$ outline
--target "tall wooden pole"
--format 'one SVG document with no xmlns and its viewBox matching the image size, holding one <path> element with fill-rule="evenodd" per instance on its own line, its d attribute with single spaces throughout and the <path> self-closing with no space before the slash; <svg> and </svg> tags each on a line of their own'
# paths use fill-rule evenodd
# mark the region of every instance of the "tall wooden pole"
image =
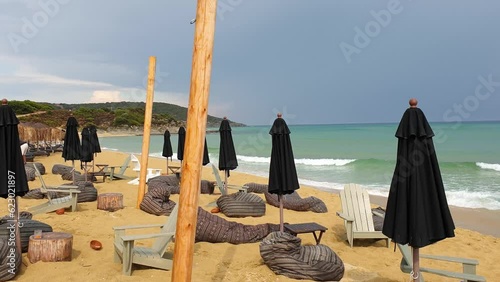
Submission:
<svg viewBox="0 0 500 282">
<path fill-rule="evenodd" d="M 139 185 L 137 201 L 136 208 L 140 208 L 140 205 L 144 197 L 145 191 L 146 179 L 148 163 L 149 148 L 150 142 L 151 125 L 153 104 L 154 90 L 155 79 L 156 61 L 156 57 L 150 55 L 149 61 L 149 65 L 147 87 L 146 99 L 145 114 L 144 122 L 143 141 L 142 145 L 141 166 L 139 178 Z"/>
<path fill-rule="evenodd" d="M 217 0 L 198 0 L 197 7 L 195 32 L 190 91 L 187 120 L 187 128 L 184 153 L 179 201 L 179 215 L 177 220 L 173 264 L 172 281 L 179 282 L 191 281 L 197 218 L 198 202 L 200 191 L 200 185 L 203 153 L 204 149 L 211 72 Z"/>
</svg>

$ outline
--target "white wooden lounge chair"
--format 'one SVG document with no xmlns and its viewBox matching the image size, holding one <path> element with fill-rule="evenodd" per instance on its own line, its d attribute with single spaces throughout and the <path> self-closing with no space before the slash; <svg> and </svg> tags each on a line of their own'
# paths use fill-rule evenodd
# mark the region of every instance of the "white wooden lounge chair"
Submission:
<svg viewBox="0 0 500 282">
<path fill-rule="evenodd" d="M 214 164 L 211 164 L 213 171 L 214 176 L 216 180 L 216 184 L 221 192 L 222 195 L 227 195 L 227 191 L 226 188 L 241 191 L 246 193 L 248 188 L 247 186 L 233 185 L 229 184 L 225 185 L 225 184 L 222 180 L 219 174 L 219 170 L 217 168 Z"/>
<path fill-rule="evenodd" d="M 78 195 L 80 191 L 77 186 L 71 185 L 62 185 L 55 187 L 50 187 L 46 185 L 43 179 L 41 174 L 36 166 L 32 166 L 34 167 L 36 176 L 38 177 L 42 186 L 40 187 L 41 192 L 47 196 L 48 200 L 46 203 L 32 207 L 27 210 L 33 214 L 37 214 L 50 212 L 55 211 L 62 208 L 71 208 L 73 212 L 77 210 L 77 205 Z M 54 192 L 68 194 L 67 196 L 59 198 L 52 199 L 49 192 Z"/>
<path fill-rule="evenodd" d="M 137 185 L 139 185 L 141 166 L 139 159 L 133 154 L 131 154 L 131 161 L 133 165 L 133 170 L 137 172 L 138 176 L 134 179 L 128 182 L 128 184 Z M 146 181 L 146 182 L 151 178 L 162 175 L 161 174 L 161 170 L 163 169 L 151 168 L 147 168 Z"/>
<path fill-rule="evenodd" d="M 432 255 L 420 254 L 420 258 L 429 259 L 437 260 L 460 263 L 462 264 L 463 272 L 456 272 L 439 269 L 434 269 L 426 267 L 422 267 L 423 261 L 422 259 L 420 261 L 420 266 L 419 281 L 424 282 L 422 272 L 430 273 L 442 276 L 459 279 L 466 282 L 471 281 L 477 281 L 479 282 L 487 280 L 485 278 L 476 274 L 476 267 L 479 263 L 477 260 L 473 259 Z M 402 245 L 398 244 L 398 247 L 401 252 L 403 257 L 400 266 L 401 270 L 405 273 L 410 273 L 412 270 L 413 261 L 412 263 L 412 255 L 410 247 L 407 245 Z"/>
<path fill-rule="evenodd" d="M 347 240 L 352 248 L 354 239 L 382 239 L 387 240 L 387 247 L 390 247 L 390 239 L 379 231 L 375 231 L 369 196 L 367 191 L 357 184 L 346 184 L 340 194 L 341 203 L 343 211 L 336 214 L 343 219 L 345 225 L 347 236 Z"/>
<path fill-rule="evenodd" d="M 118 166 L 106 166 L 103 170 L 105 176 L 109 177 L 109 180 L 112 181 L 115 179 L 130 179 L 131 177 L 124 175 L 125 172 L 128 167 L 131 160 L 131 156 L 130 155 L 125 159 L 123 164 Z"/>
<path fill-rule="evenodd" d="M 178 210 L 178 204 L 175 205 L 165 224 L 141 225 L 129 226 L 113 227 L 115 233 L 114 250 L 114 262 L 123 264 L 122 273 L 130 276 L 132 271 L 132 265 L 137 264 L 167 270 L 171 270 L 173 261 L 172 262 L 173 253 L 166 253 L 167 246 L 174 239 Z M 125 235 L 126 230 L 135 229 L 151 228 L 153 227 L 161 227 L 160 233 L 139 235 Z M 145 239 L 151 239 L 155 239 L 152 247 L 139 247 L 134 245 L 135 241 Z"/>
</svg>

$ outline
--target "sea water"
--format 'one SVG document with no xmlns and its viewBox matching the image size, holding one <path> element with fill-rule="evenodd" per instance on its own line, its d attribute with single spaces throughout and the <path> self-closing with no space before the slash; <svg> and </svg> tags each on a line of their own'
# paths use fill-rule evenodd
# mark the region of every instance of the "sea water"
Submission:
<svg viewBox="0 0 500 282">
<path fill-rule="evenodd" d="M 388 124 L 298 125 L 289 125 L 295 161 L 300 184 L 316 187 L 325 190 L 339 190 L 347 183 L 356 183 L 364 185 L 372 195 L 387 196 L 395 166 L 397 139 L 394 135 L 398 124 Z M 449 205 L 472 208 L 500 209 L 500 122 L 475 122 L 473 123 L 430 123 L 436 136 L 433 138 Z M 236 171 L 264 177 L 268 177 L 271 147 L 270 125 L 264 126 L 232 127 L 232 133 L 239 165 Z M 141 153 L 142 143 L 142 136 L 110 137 L 100 138 L 101 146 L 107 149 L 133 153 Z M 217 166 L 220 138 L 218 133 L 208 133 L 206 136 L 211 162 Z M 160 157 L 164 140 L 162 135 L 152 135 L 150 145 L 150 156 Z M 177 142 L 177 135 L 172 133 L 171 140 L 174 153 L 173 159 L 176 160 Z"/>
</svg>

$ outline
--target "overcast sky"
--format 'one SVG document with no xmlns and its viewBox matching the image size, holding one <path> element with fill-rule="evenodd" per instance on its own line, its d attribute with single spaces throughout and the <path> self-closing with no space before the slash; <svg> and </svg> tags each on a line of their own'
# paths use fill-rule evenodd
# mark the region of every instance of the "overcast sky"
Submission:
<svg viewBox="0 0 500 282">
<path fill-rule="evenodd" d="M 269 125 L 280 111 L 289 124 L 363 123 L 368 122 L 398 122 L 412 96 L 420 100 L 419 105 L 431 121 L 459 121 L 500 120 L 500 0 L 442 0 L 438 1 L 408 0 L 359 1 L 347 0 L 219 0 L 214 49 L 209 114 L 252 125 Z M 196 0 L 102 1 L 86 0 L 0 0 L 0 91 L 7 99 L 70 103 L 118 101 L 145 101 L 148 56 L 157 56 L 157 68 L 155 101 L 188 106 L 194 26 L 190 24 L 196 13 Z"/>
</svg>

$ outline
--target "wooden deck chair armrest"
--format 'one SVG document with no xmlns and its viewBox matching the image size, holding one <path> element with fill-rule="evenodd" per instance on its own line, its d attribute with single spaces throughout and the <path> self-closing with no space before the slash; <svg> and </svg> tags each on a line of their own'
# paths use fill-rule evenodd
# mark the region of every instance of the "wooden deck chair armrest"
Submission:
<svg viewBox="0 0 500 282">
<path fill-rule="evenodd" d="M 79 186 L 73 185 L 61 185 L 56 187 L 58 188 L 56 189 L 78 189 Z"/>
<path fill-rule="evenodd" d="M 247 186 L 243 186 L 235 185 L 228 184 L 227 187 L 227 188 L 236 190 L 245 191 L 249 188 Z"/>
<path fill-rule="evenodd" d="M 338 216 L 347 221 L 354 221 L 354 218 L 345 214 L 341 212 L 336 212 L 337 216 Z"/>
<path fill-rule="evenodd" d="M 145 239 L 159 238 L 162 237 L 170 237 L 175 235 L 175 232 L 170 232 L 166 233 L 149 234 L 137 235 L 125 235 L 120 237 L 124 242 L 129 241 L 133 241 Z"/>
<path fill-rule="evenodd" d="M 424 254 L 420 254 L 420 257 L 429 259 L 445 261 L 452 262 L 460 263 L 468 265 L 478 265 L 479 263 L 479 261 L 475 259 L 464 258 L 456 257 L 440 256 Z"/>
<path fill-rule="evenodd" d="M 70 190 L 64 189 L 45 189 L 45 191 L 49 192 L 53 192 L 70 193 L 81 193 L 81 191 L 77 189 L 68 189 Z"/>
<path fill-rule="evenodd" d="M 108 166 L 102 171 L 106 171 L 108 169 L 113 169 L 127 167 L 127 168 L 130 166 L 115 165 L 117 166 Z"/>
<path fill-rule="evenodd" d="M 118 231 L 130 229 L 143 229 L 148 228 L 161 227 L 165 225 L 163 224 L 148 224 L 146 225 L 135 225 L 123 226 L 119 226 L 113 227 L 113 230 Z"/>
</svg>

